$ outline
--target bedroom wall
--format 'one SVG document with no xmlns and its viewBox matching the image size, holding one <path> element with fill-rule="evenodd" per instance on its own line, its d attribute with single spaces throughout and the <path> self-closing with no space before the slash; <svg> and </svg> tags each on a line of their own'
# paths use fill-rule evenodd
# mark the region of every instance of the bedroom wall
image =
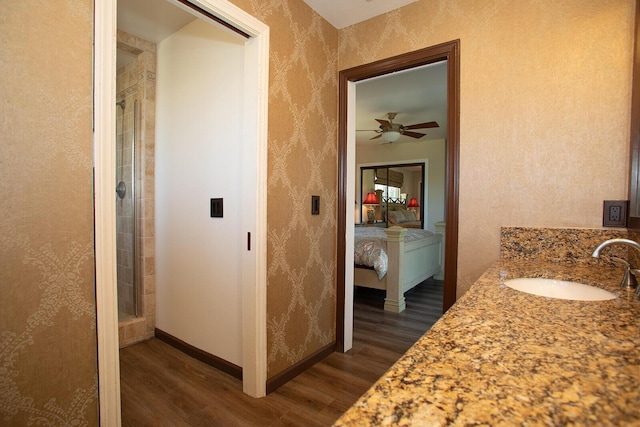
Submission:
<svg viewBox="0 0 640 427">
<path fill-rule="evenodd" d="M 335 341 L 337 153 L 337 58 L 338 32 L 301 0 L 232 0 L 232 2 L 270 27 L 270 60 L 267 206 L 268 248 L 267 318 L 268 374 L 270 378 Z M 320 195 L 320 215 L 310 216 L 311 195 Z"/>
<path fill-rule="evenodd" d="M 41 0 L 25 0 L 18 2 L 3 2 L 0 17 L 0 159 L 0 287 L 0 367 L 0 422 L 3 426 L 48 425 L 97 425 L 98 421 L 93 213 L 92 138 L 92 61 L 93 1 Z"/>
<path fill-rule="evenodd" d="M 423 0 L 340 31 L 339 70 L 460 38 L 461 52 L 458 296 L 464 293 L 486 268 L 499 257 L 500 226 L 579 227 L 601 227 L 603 199 L 627 199 L 632 48 L 635 2 L 631 0 L 557 2 L 550 0 L 530 0 L 515 2 L 505 0 L 473 1 Z"/>
<path fill-rule="evenodd" d="M 241 220 L 243 208 L 240 204 L 242 177 L 242 155 L 237 133 L 241 129 L 244 56 L 244 38 L 200 20 L 195 20 L 158 44 L 156 151 L 156 327 L 196 347 L 242 367 L 240 260 L 242 240 Z M 210 218 L 210 198 L 224 198 L 224 218 Z"/>
</svg>

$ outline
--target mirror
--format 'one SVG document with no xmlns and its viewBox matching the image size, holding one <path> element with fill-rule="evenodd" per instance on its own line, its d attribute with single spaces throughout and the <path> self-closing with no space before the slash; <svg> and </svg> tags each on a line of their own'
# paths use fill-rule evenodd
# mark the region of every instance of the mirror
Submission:
<svg viewBox="0 0 640 427">
<path fill-rule="evenodd" d="M 362 226 L 374 226 L 384 228 L 395 225 L 398 220 L 414 222 L 416 227 L 424 229 L 426 195 L 424 194 L 425 170 L 425 163 L 413 163 L 409 164 L 364 166 L 360 167 L 360 173 L 359 208 L 359 217 L 355 221 Z M 402 211 L 402 214 L 392 212 L 395 211 Z M 416 199 L 411 204 L 412 199 Z"/>
<path fill-rule="evenodd" d="M 638 52 L 640 46 L 638 26 L 640 22 L 640 0 L 636 3 L 636 23 L 634 49 L 634 56 L 632 88 L 631 122 L 630 141 L 631 145 L 629 195 L 629 217 L 627 223 L 628 228 L 640 230 L 640 132 L 640 52 Z"/>
</svg>

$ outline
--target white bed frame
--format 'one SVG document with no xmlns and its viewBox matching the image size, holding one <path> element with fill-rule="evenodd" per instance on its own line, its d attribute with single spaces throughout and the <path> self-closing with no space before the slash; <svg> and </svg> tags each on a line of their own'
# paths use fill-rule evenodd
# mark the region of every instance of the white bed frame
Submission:
<svg viewBox="0 0 640 427">
<path fill-rule="evenodd" d="M 403 311 L 406 307 L 404 293 L 428 278 L 440 272 L 442 268 L 442 235 L 438 234 L 423 239 L 404 243 L 404 239 L 407 229 L 398 226 L 394 226 L 386 229 L 387 238 L 388 272 L 380 281 L 375 270 L 368 268 L 361 268 L 357 266 L 354 270 L 354 285 L 370 288 L 386 290 L 384 310 L 398 313 Z"/>
</svg>

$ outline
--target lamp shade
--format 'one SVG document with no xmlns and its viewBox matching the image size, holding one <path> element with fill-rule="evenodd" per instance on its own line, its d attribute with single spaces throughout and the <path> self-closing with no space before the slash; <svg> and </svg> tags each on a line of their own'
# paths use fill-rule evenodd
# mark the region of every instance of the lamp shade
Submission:
<svg viewBox="0 0 640 427">
<path fill-rule="evenodd" d="M 378 205 L 379 203 L 375 192 L 368 192 L 366 196 L 364 202 L 363 200 L 363 204 L 368 205 Z"/>
<path fill-rule="evenodd" d="M 409 208 L 415 208 L 419 207 L 419 206 L 418 202 L 416 198 L 411 198 L 407 206 Z"/>
</svg>

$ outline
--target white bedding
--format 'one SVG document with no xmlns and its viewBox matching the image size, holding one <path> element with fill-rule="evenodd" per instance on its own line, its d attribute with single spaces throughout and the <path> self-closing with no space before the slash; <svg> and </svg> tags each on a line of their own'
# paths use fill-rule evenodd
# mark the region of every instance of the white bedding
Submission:
<svg viewBox="0 0 640 427">
<path fill-rule="evenodd" d="M 386 251 L 386 234 L 384 229 L 376 227 L 355 227 L 354 257 L 354 264 L 361 265 L 374 268 L 377 274 L 380 280 L 386 275 L 388 268 L 388 257 Z M 408 242 L 435 235 L 432 232 L 421 229 L 407 229 L 404 241 Z"/>
</svg>

